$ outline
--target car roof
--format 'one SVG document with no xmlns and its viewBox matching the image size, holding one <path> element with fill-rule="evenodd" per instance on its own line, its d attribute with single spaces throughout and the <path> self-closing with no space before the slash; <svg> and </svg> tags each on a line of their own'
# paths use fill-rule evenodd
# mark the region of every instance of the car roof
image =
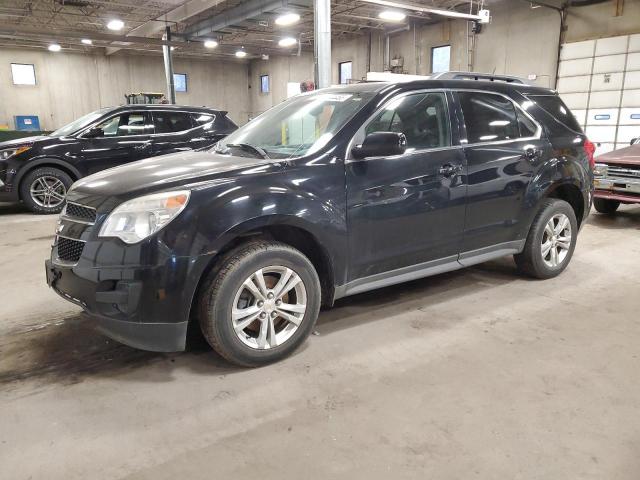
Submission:
<svg viewBox="0 0 640 480">
<path fill-rule="evenodd" d="M 130 104 L 113 107 L 109 113 L 120 111 L 140 110 L 155 111 L 165 111 L 169 110 L 180 111 L 186 111 L 196 113 L 207 113 L 226 114 L 228 111 L 206 107 L 199 107 L 182 105 L 168 104 Z"/>
</svg>

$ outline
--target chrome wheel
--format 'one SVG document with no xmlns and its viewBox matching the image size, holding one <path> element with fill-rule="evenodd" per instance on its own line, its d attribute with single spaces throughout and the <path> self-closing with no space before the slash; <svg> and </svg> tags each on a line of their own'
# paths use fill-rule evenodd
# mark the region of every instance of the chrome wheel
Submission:
<svg viewBox="0 0 640 480">
<path fill-rule="evenodd" d="M 569 253 L 572 243 L 572 236 L 571 223 L 568 217 L 564 213 L 553 215 L 546 225 L 542 238 L 541 249 L 541 254 L 544 262 L 548 267 L 555 268 L 563 263 Z"/>
<path fill-rule="evenodd" d="M 55 208 L 59 206 L 64 202 L 66 194 L 66 188 L 63 182 L 59 179 L 53 176 L 40 176 L 34 180 L 30 187 L 30 196 L 37 205 L 47 208 Z"/>
<path fill-rule="evenodd" d="M 307 294 L 305 286 L 299 275 L 291 269 L 283 266 L 270 266 L 258 270 L 245 280 L 236 293 L 232 307 L 231 318 L 234 330 L 238 338 L 246 345 L 254 349 L 264 350 L 276 347 L 283 344 L 293 336 L 303 320 L 307 306 Z"/>
</svg>

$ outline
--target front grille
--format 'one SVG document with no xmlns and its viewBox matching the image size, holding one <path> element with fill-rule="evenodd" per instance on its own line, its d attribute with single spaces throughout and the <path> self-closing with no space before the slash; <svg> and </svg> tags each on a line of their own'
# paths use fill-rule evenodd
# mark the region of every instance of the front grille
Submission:
<svg viewBox="0 0 640 480">
<path fill-rule="evenodd" d="M 607 169 L 607 177 L 620 177 L 629 178 L 640 179 L 640 170 L 639 166 L 631 165 L 623 167 L 621 166 L 609 165 Z"/>
<path fill-rule="evenodd" d="M 57 237 L 57 257 L 61 260 L 67 262 L 77 263 L 81 256 L 84 246 L 84 242 L 77 240 L 70 239 L 63 237 Z"/>
<path fill-rule="evenodd" d="M 92 208 L 83 206 L 75 203 L 67 203 L 64 210 L 63 215 L 71 220 L 76 219 L 84 222 L 91 223 L 95 223 L 96 217 L 96 210 Z"/>
</svg>

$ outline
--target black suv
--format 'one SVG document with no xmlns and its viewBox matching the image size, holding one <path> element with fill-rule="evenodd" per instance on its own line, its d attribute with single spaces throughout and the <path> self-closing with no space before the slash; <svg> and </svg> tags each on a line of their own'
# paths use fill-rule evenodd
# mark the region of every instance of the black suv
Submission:
<svg viewBox="0 0 640 480">
<path fill-rule="evenodd" d="M 523 272 L 538 278 L 553 278 L 566 268 L 575 248 L 578 232 L 590 209 L 593 189 L 593 147 L 555 91 L 512 82 L 460 80 L 426 80 L 399 84 L 367 83 L 326 89 L 294 97 L 264 113 L 217 144 L 214 149 L 153 158 L 91 176 L 76 183 L 68 193 L 46 269 L 48 282 L 56 292 L 90 312 L 102 332 L 130 346 L 157 351 L 184 350 L 189 322 L 198 322 L 210 345 L 230 362 L 253 367 L 288 356 L 313 330 L 320 308 L 346 296 L 511 255 Z"/>
<path fill-rule="evenodd" d="M 226 116 L 226 112 L 207 108 L 166 105 L 130 105 L 102 109 L 86 115 L 46 136 L 24 138 L 0 143 L 0 201 L 23 201 L 30 210 L 37 213 L 59 213 L 63 207 L 67 190 L 75 180 L 105 169 L 152 156 L 211 146 L 238 127 Z"/>
</svg>

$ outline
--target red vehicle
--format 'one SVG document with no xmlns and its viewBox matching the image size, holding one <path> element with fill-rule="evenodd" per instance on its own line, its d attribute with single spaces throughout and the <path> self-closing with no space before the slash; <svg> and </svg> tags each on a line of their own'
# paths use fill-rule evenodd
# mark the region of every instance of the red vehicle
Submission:
<svg viewBox="0 0 640 480">
<path fill-rule="evenodd" d="M 632 141 L 630 146 L 601 155 L 597 157 L 594 172 L 594 183 L 595 187 L 594 198 L 594 207 L 598 212 L 606 214 L 614 214 L 620 204 L 640 204 L 640 137 Z"/>
</svg>

